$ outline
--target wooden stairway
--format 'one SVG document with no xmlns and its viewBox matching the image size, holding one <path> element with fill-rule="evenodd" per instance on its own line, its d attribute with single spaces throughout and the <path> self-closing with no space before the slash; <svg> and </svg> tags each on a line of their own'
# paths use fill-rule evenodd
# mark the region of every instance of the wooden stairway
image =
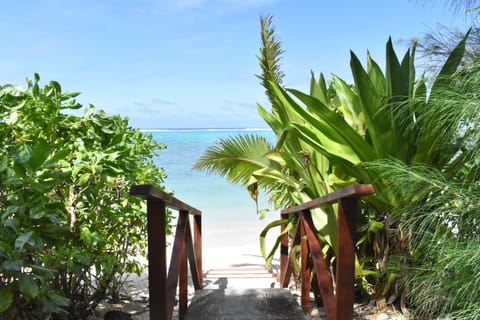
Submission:
<svg viewBox="0 0 480 320">
<path fill-rule="evenodd" d="M 186 315 L 188 319 L 304 319 L 302 312 L 289 292 L 283 289 L 250 287 L 252 280 L 258 284 L 257 277 L 238 274 L 233 275 L 215 274 L 217 289 L 203 289 L 202 258 L 202 215 L 201 211 L 186 204 L 152 185 L 136 185 L 131 188 L 129 193 L 147 201 L 148 264 L 149 282 L 150 318 L 171 320 L 176 302 L 175 295 L 178 287 L 179 319 Z M 354 184 L 296 206 L 284 209 L 280 213 L 282 221 L 297 221 L 294 229 L 286 229 L 285 223 L 280 227 L 282 234 L 280 249 L 280 275 L 281 287 L 288 287 L 293 271 L 293 260 L 300 257 L 301 303 L 303 311 L 310 313 L 310 293 L 312 289 L 321 295 L 326 317 L 331 320 L 353 320 L 355 269 L 355 230 L 359 198 L 374 194 L 373 185 L 363 184 Z M 337 241 L 335 271 L 331 271 L 330 259 L 324 257 L 322 244 L 317 236 L 318 231 L 313 222 L 311 210 L 337 205 Z M 172 254 L 167 273 L 166 234 L 167 208 L 178 210 L 178 217 L 172 250 Z M 188 281 L 189 273 L 196 293 L 188 310 Z M 247 289 L 239 289 L 231 288 L 233 279 L 243 279 L 241 283 L 248 284 Z M 312 271 L 316 274 L 316 286 L 312 288 Z M 300 246 L 300 255 L 293 250 Z M 266 310 L 264 314 L 258 310 Z"/>
</svg>

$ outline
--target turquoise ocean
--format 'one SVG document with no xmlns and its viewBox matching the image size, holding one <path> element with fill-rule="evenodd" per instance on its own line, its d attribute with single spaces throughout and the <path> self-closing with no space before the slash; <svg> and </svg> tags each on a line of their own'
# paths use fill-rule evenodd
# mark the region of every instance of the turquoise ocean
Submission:
<svg viewBox="0 0 480 320">
<path fill-rule="evenodd" d="M 165 187 L 174 192 L 174 196 L 186 203 L 202 211 L 203 227 L 206 238 L 206 245 L 215 245 L 211 242 L 221 241 L 223 245 L 238 245 L 242 243 L 235 243 L 234 238 L 229 236 L 239 232 L 251 235 L 255 239 L 247 239 L 247 241 L 257 241 L 259 228 L 270 220 L 277 217 L 272 216 L 263 221 L 259 220 L 256 210 L 255 202 L 249 196 L 245 188 L 228 182 L 224 177 L 192 169 L 193 164 L 207 149 L 221 139 L 241 134 L 261 135 L 273 142 L 274 136 L 273 131 L 262 129 L 170 129 L 166 130 L 143 130 L 152 134 L 155 140 L 164 143 L 167 148 L 160 151 L 154 160 L 157 165 L 165 169 L 167 176 L 164 182 Z M 260 207 L 268 206 L 268 202 L 264 201 Z"/>
</svg>

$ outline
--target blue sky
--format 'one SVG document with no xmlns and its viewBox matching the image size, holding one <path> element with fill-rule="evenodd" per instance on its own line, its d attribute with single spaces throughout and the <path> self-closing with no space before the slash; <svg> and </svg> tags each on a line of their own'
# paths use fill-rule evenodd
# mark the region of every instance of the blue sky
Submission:
<svg viewBox="0 0 480 320">
<path fill-rule="evenodd" d="M 383 66 L 385 41 L 391 36 L 399 53 L 404 55 L 405 45 L 397 41 L 417 37 L 436 28 L 437 23 L 467 29 L 465 18 L 460 14 L 454 15 L 442 0 L 436 6 L 413 0 L 346 0 L 342 1 L 284 0 L 84 0 L 3 1 L 0 16 L 1 41 L 0 52 L 0 83 L 24 84 L 26 78 L 32 78 L 35 72 L 40 74 L 43 83 L 53 80 L 60 81 L 64 90 L 82 92 L 78 100 L 85 104 L 90 103 L 110 113 L 128 117 L 132 126 L 142 128 L 266 127 L 256 111 L 256 102 L 268 107 L 263 89 L 254 75 L 259 73 L 257 56 L 260 44 L 259 31 L 259 16 L 272 13 L 278 35 L 285 51 L 281 68 L 286 75 L 284 85 L 307 91 L 311 69 L 316 73 L 323 72 L 329 79 L 333 73 L 345 79 L 351 79 L 349 71 L 349 51 L 353 50 L 363 60 L 367 51 Z"/>
</svg>

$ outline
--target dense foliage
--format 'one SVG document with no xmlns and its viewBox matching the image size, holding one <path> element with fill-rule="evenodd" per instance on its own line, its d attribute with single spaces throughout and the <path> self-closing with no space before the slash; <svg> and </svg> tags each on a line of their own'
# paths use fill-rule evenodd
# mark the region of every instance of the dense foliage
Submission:
<svg viewBox="0 0 480 320">
<path fill-rule="evenodd" d="M 477 94 L 480 87 L 480 71 L 477 60 L 460 69 L 450 77 L 450 85 L 429 100 L 431 106 L 423 111 L 424 120 L 429 122 L 431 130 L 444 137 L 449 137 L 457 151 L 450 159 L 448 167 L 438 168 L 418 163 L 407 165 L 388 159 L 367 164 L 382 174 L 378 177 L 388 185 L 398 201 L 396 206 L 391 208 L 391 214 L 402 222 L 402 231 L 409 236 L 408 250 L 401 260 L 407 262 L 396 269 L 401 276 L 400 282 L 416 316 L 428 318 L 468 319 L 480 319 L 480 283 L 478 279 L 480 272 L 480 211 L 479 207 L 480 181 L 480 107 Z"/>
<path fill-rule="evenodd" d="M 415 46 L 399 60 L 390 39 L 387 43 L 385 72 L 368 54 L 365 68 L 353 52 L 350 63 L 354 83 L 350 84 L 336 76 L 328 83 L 322 74 L 317 78 L 312 75 L 309 94 L 282 86 L 283 75 L 278 67 L 282 51 L 271 26 L 271 17 L 262 18 L 262 47 L 260 51 L 261 80 L 271 104 L 269 109 L 258 106 L 259 113 L 277 136 L 277 144 L 271 147 L 258 137 L 241 136 L 223 140 L 208 150 L 197 162 L 195 167 L 224 175 L 231 181 L 243 184 L 256 196 L 259 188 L 264 188 L 278 207 L 297 204 L 355 182 L 375 184 L 376 194 L 368 199 L 368 204 L 360 213 L 357 248 L 359 285 L 376 300 L 380 309 L 390 302 L 408 303 L 422 317 L 477 317 L 470 312 L 478 308 L 478 281 L 468 282 L 468 270 L 478 271 L 478 222 L 480 217 L 477 203 L 479 170 L 478 163 L 478 68 L 463 60 L 468 33 L 455 46 L 432 79 L 415 78 Z M 327 261 L 335 257 L 336 227 L 335 208 L 313 213 L 319 237 L 329 251 L 324 251 Z M 265 229 L 283 224 L 293 225 L 288 221 L 276 221 Z M 439 270 L 445 276 L 438 282 Z M 271 258 L 273 251 L 266 258 Z"/>
<path fill-rule="evenodd" d="M 145 230 L 146 222 L 141 200 L 127 196 L 131 184 L 151 183 L 159 185 L 165 176 L 164 171 L 153 164 L 152 157 L 164 146 L 153 141 L 152 137 L 128 126 L 128 120 L 96 111 L 92 105 L 85 108 L 83 116 L 73 115 L 71 110 L 83 107 L 74 98 L 79 94 L 62 92 L 60 84 L 53 81 L 43 87 L 39 86 L 39 78 L 36 74 L 34 81 L 27 81 L 26 88 L 7 84 L 0 87 L 0 139 L 2 146 L 0 153 L 0 315 L 2 319 L 43 319 L 51 315 L 55 318 L 83 318 L 92 313 L 100 300 L 107 298 L 118 299 L 120 287 L 125 280 L 125 273 L 140 272 L 144 266 L 134 258 L 145 251 L 146 239 Z"/>
</svg>

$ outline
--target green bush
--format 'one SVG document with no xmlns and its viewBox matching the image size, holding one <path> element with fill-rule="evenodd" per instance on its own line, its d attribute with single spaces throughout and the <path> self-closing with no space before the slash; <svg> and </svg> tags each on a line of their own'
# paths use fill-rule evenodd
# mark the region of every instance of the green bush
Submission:
<svg viewBox="0 0 480 320">
<path fill-rule="evenodd" d="M 0 319 L 43 319 L 49 316 L 56 318 L 83 318 L 92 313 L 99 302 L 105 298 L 118 299 L 119 291 L 127 273 L 139 273 L 144 267 L 135 257 L 146 252 L 146 219 L 142 201 L 128 195 L 129 187 L 134 184 L 160 184 L 165 176 L 163 169 L 155 166 L 152 159 L 164 146 L 154 141 L 152 137 L 128 126 L 128 120 L 99 111 L 95 112 L 93 106 L 86 107 L 83 116 L 73 115 L 71 110 L 83 107 L 74 99 L 79 93 L 63 93 L 59 83 L 52 81 L 43 88 L 39 86 L 39 78 L 36 74 L 34 81 L 28 81 L 25 88 L 9 85 L 0 86 L 0 140 L 2 144 L 0 151 Z"/>
</svg>

